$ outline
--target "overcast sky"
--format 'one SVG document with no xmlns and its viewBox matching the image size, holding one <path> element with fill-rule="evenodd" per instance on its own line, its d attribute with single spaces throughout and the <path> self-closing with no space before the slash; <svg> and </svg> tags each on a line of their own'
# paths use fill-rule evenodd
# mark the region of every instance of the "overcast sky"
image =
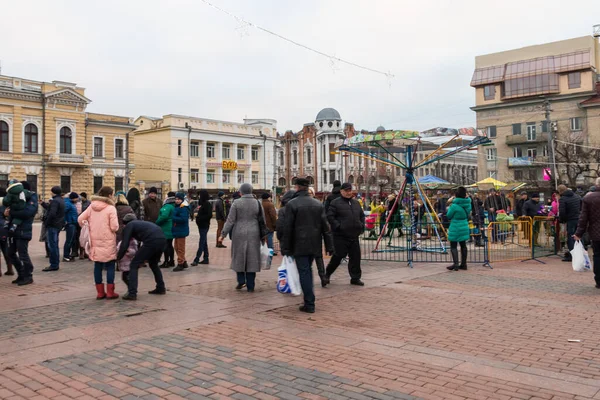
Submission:
<svg viewBox="0 0 600 400">
<path fill-rule="evenodd" d="M 105 0 L 101 1 L 61 0 L 3 0 L 0 30 L 0 57 L 3 75 L 48 81 L 57 80 L 75 82 L 87 89 L 86 94 L 93 102 L 87 110 L 128 116 L 178 114 L 240 122 L 244 118 L 270 118 L 278 120 L 278 131 L 301 130 L 303 123 L 312 122 L 320 109 L 334 106 L 346 122 L 353 122 L 356 128 L 374 130 L 380 123 L 387 128 L 424 130 L 436 126 L 458 127 L 474 126 L 474 91 L 469 85 L 476 55 L 591 34 L 593 24 L 600 24 L 600 0 L 419 0 L 209 0 L 214 4 L 274 32 L 321 51 L 372 68 L 396 74 L 389 87 L 386 77 L 342 64 L 331 67 L 329 59 L 290 44 L 266 33 L 250 28 L 246 37 L 237 21 L 197 0 Z"/>
</svg>

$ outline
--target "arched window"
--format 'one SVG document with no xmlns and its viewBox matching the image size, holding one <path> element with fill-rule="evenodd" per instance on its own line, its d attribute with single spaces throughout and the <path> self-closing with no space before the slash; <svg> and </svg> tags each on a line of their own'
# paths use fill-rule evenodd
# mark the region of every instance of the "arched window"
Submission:
<svg viewBox="0 0 600 400">
<path fill-rule="evenodd" d="M 72 152 L 72 132 L 70 128 L 66 127 L 62 127 L 60 130 L 60 153 L 63 154 L 71 154 Z"/>
<path fill-rule="evenodd" d="M 30 123 L 25 126 L 24 135 L 24 152 L 29 153 L 38 153 L 38 127 L 34 124 Z"/>
<path fill-rule="evenodd" d="M 349 175 L 348 178 L 348 183 L 353 184 L 354 182 L 354 177 L 353 175 Z"/>
<path fill-rule="evenodd" d="M 357 179 L 357 184 L 361 185 L 364 184 L 364 179 L 362 175 L 359 175 Z"/>
<path fill-rule="evenodd" d="M 4 121 L 0 121 L 0 151 L 9 151 L 9 125 Z"/>
<path fill-rule="evenodd" d="M 298 160 L 297 155 L 298 157 L 298 152 L 297 150 L 293 150 L 293 164 L 296 165 L 298 164 Z"/>
<path fill-rule="evenodd" d="M 292 185 L 295 185 L 297 180 L 297 177 L 293 177 L 292 180 Z"/>
<path fill-rule="evenodd" d="M 286 186 L 286 179 L 282 177 L 280 178 L 279 179 L 279 186 L 282 187 Z"/>
<path fill-rule="evenodd" d="M 306 179 L 308 180 L 309 184 L 310 185 L 314 185 L 314 178 L 311 176 L 307 176 Z"/>
</svg>

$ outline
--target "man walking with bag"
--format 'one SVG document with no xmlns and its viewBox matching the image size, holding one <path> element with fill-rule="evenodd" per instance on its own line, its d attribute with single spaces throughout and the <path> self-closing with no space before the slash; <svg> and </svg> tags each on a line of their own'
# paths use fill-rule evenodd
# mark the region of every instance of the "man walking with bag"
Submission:
<svg viewBox="0 0 600 400">
<path fill-rule="evenodd" d="M 341 196 L 330 203 L 327 217 L 333 233 L 334 249 L 334 254 L 329 263 L 326 270 L 326 277 L 324 281 L 325 285 L 329 283 L 331 276 L 339 266 L 343 258 L 349 257 L 348 268 L 352 285 L 364 286 L 361 277 L 362 273 L 360 263 L 361 253 L 359 237 L 364 231 L 365 227 L 365 218 L 364 213 L 358 201 L 354 197 L 351 183 L 344 183 L 341 187 Z"/>
<path fill-rule="evenodd" d="M 572 262 L 572 257 L 570 252 L 574 247 L 574 241 L 573 236 L 577 229 L 581 208 L 581 198 L 571 190 L 564 185 L 558 185 L 558 191 L 560 195 L 559 202 L 559 219 L 560 223 L 566 223 L 567 242 L 568 250 L 562 260 L 565 262 Z"/>
<path fill-rule="evenodd" d="M 582 208 L 576 232 L 573 238 L 576 241 L 580 241 L 584 233 L 588 232 L 593 248 L 593 268 L 596 288 L 600 289 L 600 191 L 597 191 L 589 193 L 583 197 Z M 600 178 L 596 178 L 596 187 L 600 187 Z"/>
<path fill-rule="evenodd" d="M 293 256 L 295 259 L 304 296 L 304 305 L 300 307 L 300 312 L 315 313 L 315 299 L 313 283 L 312 263 L 315 257 L 322 256 L 322 244 L 325 239 L 328 253 L 332 253 L 331 245 L 326 234 L 330 229 L 325 214 L 323 206 L 319 201 L 310 197 L 308 193 L 309 181 L 300 177 L 296 182 L 296 192 L 293 199 L 285 206 L 285 219 L 283 227 L 283 240 L 281 244 L 281 253 L 285 256 Z"/>
</svg>

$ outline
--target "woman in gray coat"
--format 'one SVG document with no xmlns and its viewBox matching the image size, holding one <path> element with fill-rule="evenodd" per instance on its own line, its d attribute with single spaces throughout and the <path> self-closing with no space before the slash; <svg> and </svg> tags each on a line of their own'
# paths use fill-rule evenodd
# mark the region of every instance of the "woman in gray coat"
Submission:
<svg viewBox="0 0 600 400">
<path fill-rule="evenodd" d="M 241 197 L 233 202 L 218 242 L 222 243 L 223 240 L 231 231 L 232 235 L 231 253 L 232 257 L 231 263 L 231 267 L 237 274 L 237 290 L 241 290 L 246 285 L 248 292 L 253 292 L 255 287 L 255 282 L 256 272 L 260 272 L 261 263 L 260 251 L 261 243 L 259 219 L 259 213 L 263 213 L 260 203 L 252 196 L 252 186 L 247 183 L 243 183 L 240 188 Z M 264 221 L 264 214 L 262 216 Z"/>
</svg>

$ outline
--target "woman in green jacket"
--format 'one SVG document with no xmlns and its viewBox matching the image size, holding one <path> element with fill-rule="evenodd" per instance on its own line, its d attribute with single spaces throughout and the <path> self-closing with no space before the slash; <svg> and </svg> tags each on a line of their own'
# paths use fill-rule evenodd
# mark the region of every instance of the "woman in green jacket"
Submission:
<svg viewBox="0 0 600 400">
<path fill-rule="evenodd" d="M 456 191 L 455 196 L 447 212 L 447 217 L 450 222 L 450 226 L 448 232 L 448 238 L 451 244 L 451 253 L 453 261 L 453 265 L 446 268 L 450 270 L 457 271 L 460 269 L 467 270 L 467 248 L 466 243 L 469 239 L 470 235 L 469 222 L 469 217 L 472 209 L 471 204 L 471 200 L 467 197 L 467 193 L 465 187 L 459 187 Z M 459 242 L 461 249 L 461 262 L 459 266 L 458 258 L 458 246 Z"/>
<path fill-rule="evenodd" d="M 160 266 L 160 268 L 167 268 L 175 266 L 174 258 L 173 235 L 172 231 L 173 223 L 172 219 L 175 206 L 175 192 L 169 192 L 168 197 L 165 201 L 159 212 L 159 215 L 156 221 L 156 225 L 160 226 L 166 238 L 167 243 L 164 252 L 164 262 Z"/>
</svg>

